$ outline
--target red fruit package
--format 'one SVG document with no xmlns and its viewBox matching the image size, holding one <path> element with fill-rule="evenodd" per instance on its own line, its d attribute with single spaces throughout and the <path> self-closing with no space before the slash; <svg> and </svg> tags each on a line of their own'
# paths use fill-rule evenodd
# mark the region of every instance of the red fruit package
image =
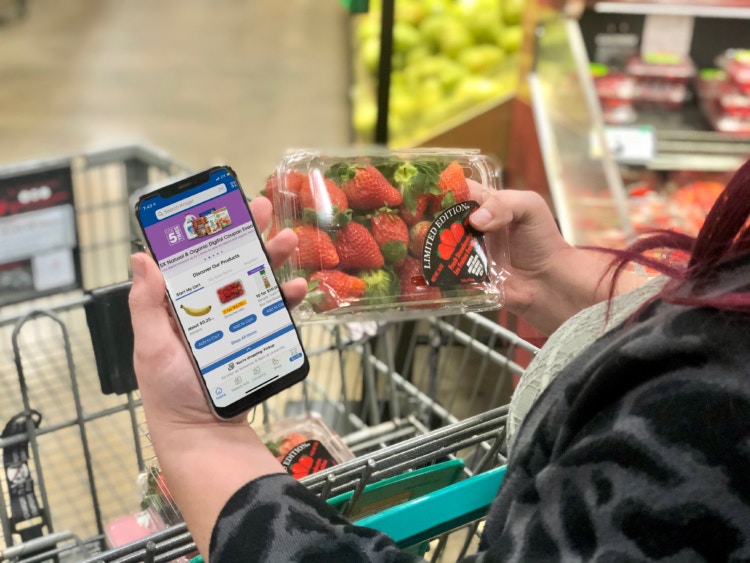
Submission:
<svg viewBox="0 0 750 563">
<path fill-rule="evenodd" d="M 298 246 L 288 264 L 277 272 L 281 282 L 302 276 L 308 283 L 307 298 L 292 311 L 299 323 L 402 320 L 497 309 L 504 305 L 503 281 L 506 277 L 507 241 L 503 236 L 486 237 L 469 226 L 469 218 L 500 186 L 497 162 L 475 150 L 453 149 L 376 150 L 359 152 L 292 151 L 281 161 L 273 177 L 279 181 L 276 194 L 296 192 L 296 202 L 280 195 L 274 199 L 274 224 L 291 227 L 298 236 Z M 305 470 L 306 461 L 296 469 Z M 285 179 L 295 185 L 285 187 Z"/>
<path fill-rule="evenodd" d="M 354 455 L 344 443 L 336 432 L 315 411 L 294 417 L 284 419 L 263 429 L 258 429 L 267 447 L 288 473 L 296 479 L 301 479 L 309 475 L 354 458 Z"/>
</svg>

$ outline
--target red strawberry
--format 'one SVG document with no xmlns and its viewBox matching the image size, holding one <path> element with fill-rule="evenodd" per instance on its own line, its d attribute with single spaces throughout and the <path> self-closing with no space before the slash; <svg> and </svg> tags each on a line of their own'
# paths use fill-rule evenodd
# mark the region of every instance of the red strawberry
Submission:
<svg viewBox="0 0 750 563">
<path fill-rule="evenodd" d="M 334 181 L 323 177 L 319 170 L 314 170 L 302 183 L 299 190 L 299 198 L 301 209 L 310 208 L 319 214 L 331 217 L 337 213 L 348 209 L 348 202 L 345 194 Z"/>
<path fill-rule="evenodd" d="M 364 296 L 366 285 L 364 280 L 337 270 L 328 270 L 315 272 L 309 279 L 309 291 L 306 299 L 321 313 L 339 307 Z"/>
<path fill-rule="evenodd" d="M 351 222 L 339 230 L 335 242 L 335 247 L 340 260 L 339 267 L 343 269 L 378 269 L 384 265 L 384 258 L 380 251 L 378 244 L 366 227 L 356 222 Z"/>
<path fill-rule="evenodd" d="M 425 218 L 425 213 L 431 200 L 430 195 L 442 195 L 442 190 L 437 186 L 440 176 L 440 167 L 436 162 L 403 162 L 398 165 L 393 177 L 403 196 L 403 202 L 399 209 L 402 217 L 408 226 L 412 226 Z"/>
<path fill-rule="evenodd" d="M 410 227 L 414 225 L 423 219 L 428 206 L 430 196 L 427 194 L 423 194 L 416 197 L 414 209 L 410 210 L 408 206 L 404 203 L 399 208 L 399 213 L 406 224 Z"/>
<path fill-rule="evenodd" d="M 397 266 L 401 264 L 406 255 L 409 242 L 409 231 L 405 222 L 392 210 L 386 208 L 380 210 L 371 220 L 371 232 L 377 243 L 386 261 Z"/>
<path fill-rule="evenodd" d="M 411 227 L 409 234 L 410 236 L 409 252 L 413 256 L 421 259 L 423 251 L 424 242 L 431 225 L 431 221 L 422 221 Z"/>
<path fill-rule="evenodd" d="M 348 199 L 349 205 L 352 209 L 359 210 L 375 209 L 384 206 L 395 207 L 401 204 L 403 200 L 401 193 L 391 185 L 379 170 L 370 165 L 362 167 L 352 167 L 342 163 L 332 167 L 330 173 L 341 181 L 341 186 Z"/>
<path fill-rule="evenodd" d="M 401 294 L 400 301 L 405 302 L 424 301 L 440 299 L 442 295 L 439 287 L 427 285 L 423 273 L 421 265 L 421 261 L 409 256 L 406 258 L 402 267 L 399 271 L 399 278 L 401 289 Z"/>
<path fill-rule="evenodd" d="M 275 206 L 282 193 L 286 197 L 296 201 L 298 195 L 303 183 L 306 179 L 306 175 L 296 171 L 288 171 L 283 173 L 275 172 L 268 177 L 265 187 L 261 194 L 268 198 Z"/>
<path fill-rule="evenodd" d="M 438 196 L 433 196 L 431 203 L 432 210 L 437 213 L 457 203 L 467 201 L 470 197 L 470 190 L 464 174 L 462 166 L 457 162 L 453 160 L 440 174 L 440 178 L 437 184 L 443 194 Z"/>
<path fill-rule="evenodd" d="M 299 239 L 298 246 L 292 258 L 292 263 L 295 268 L 309 269 L 314 270 L 335 268 L 339 263 L 339 257 L 332 241 L 328 234 L 321 230 L 311 225 L 300 225 L 293 228 Z"/>
</svg>

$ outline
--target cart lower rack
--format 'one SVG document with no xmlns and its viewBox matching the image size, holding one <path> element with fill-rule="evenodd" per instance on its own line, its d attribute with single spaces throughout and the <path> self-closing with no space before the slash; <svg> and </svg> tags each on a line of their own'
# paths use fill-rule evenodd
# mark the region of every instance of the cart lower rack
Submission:
<svg viewBox="0 0 750 563">
<path fill-rule="evenodd" d="M 187 170 L 156 151 L 133 147 L 68 159 L 74 184 L 82 275 L 82 287 L 3 307 L 0 323 L 0 429 L 0 446 L 7 475 L 0 488 L 0 561 L 170 561 L 195 550 L 185 525 L 177 525 L 129 545 L 111 550 L 105 539 L 107 522 L 140 509 L 137 475 L 154 461 L 137 390 L 133 386 L 130 345 L 123 337 L 127 327 L 128 260 L 133 232 L 130 199 L 142 189 Z M 484 315 L 472 314 L 393 324 L 359 323 L 329 328 L 318 326 L 305 327 L 300 331 L 312 365 L 307 381 L 269 400 L 257 413 L 258 428 L 295 414 L 316 412 L 343 440 L 356 457 L 305 479 L 305 484 L 353 518 L 388 516 L 388 512 L 357 514 L 374 483 L 395 482 L 402 476 L 441 467 L 460 468 L 457 477 L 486 476 L 485 485 L 496 486 L 504 460 L 502 453 L 506 408 L 515 381 L 524 371 L 517 353 L 533 354 L 537 349 Z M 428 536 L 441 535 L 428 554 L 434 560 L 455 543 L 456 533 L 444 537 L 440 522 L 403 540 L 404 544 L 423 551 Z M 472 522 L 456 550 L 467 550 L 478 525 Z M 469 523 L 481 516 L 481 506 L 454 521 Z M 0 180 L 19 171 L 0 170 Z M 51 163 L 39 163 L 38 169 L 48 169 Z"/>
</svg>

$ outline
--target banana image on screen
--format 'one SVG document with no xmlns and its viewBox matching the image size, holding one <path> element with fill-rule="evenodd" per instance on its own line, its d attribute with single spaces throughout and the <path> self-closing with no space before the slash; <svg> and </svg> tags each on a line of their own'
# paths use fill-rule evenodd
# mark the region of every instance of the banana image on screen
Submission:
<svg viewBox="0 0 750 563">
<path fill-rule="evenodd" d="M 188 307 L 184 305 L 179 306 L 185 311 L 188 315 L 197 317 L 206 315 L 211 311 L 212 307 L 211 305 L 206 306 L 199 308 Z"/>
</svg>

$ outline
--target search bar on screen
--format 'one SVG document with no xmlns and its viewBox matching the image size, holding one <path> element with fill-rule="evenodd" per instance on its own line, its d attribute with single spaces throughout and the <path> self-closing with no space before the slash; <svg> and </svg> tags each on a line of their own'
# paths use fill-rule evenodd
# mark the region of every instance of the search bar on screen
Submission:
<svg viewBox="0 0 750 563">
<path fill-rule="evenodd" d="M 212 187 L 200 193 L 180 201 L 157 210 L 155 214 L 158 220 L 162 220 L 191 207 L 195 206 L 226 193 L 227 191 L 226 185 L 222 183 Z"/>
</svg>

